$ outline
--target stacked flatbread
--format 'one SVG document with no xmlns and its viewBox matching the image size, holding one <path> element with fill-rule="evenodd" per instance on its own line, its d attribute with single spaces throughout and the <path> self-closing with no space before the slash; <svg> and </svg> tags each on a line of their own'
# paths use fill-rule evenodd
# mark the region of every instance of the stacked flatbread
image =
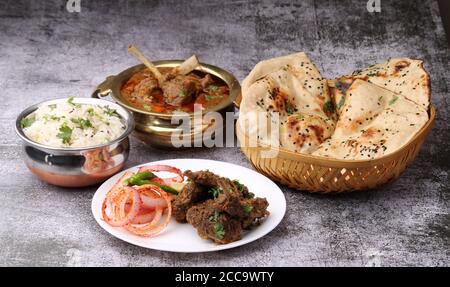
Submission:
<svg viewBox="0 0 450 287">
<path fill-rule="evenodd" d="M 404 58 L 400 59 L 392 59 L 383 64 L 373 65 L 366 69 L 357 71 L 351 75 L 343 76 L 331 81 L 324 79 L 309 58 L 303 52 L 259 62 L 244 81 L 242 87 L 242 99 L 239 122 L 240 126 L 248 136 L 262 143 L 296 152 L 340 159 L 356 160 L 377 158 L 396 151 L 410 140 L 428 120 L 427 110 L 430 102 L 430 90 L 429 77 L 424 69 L 421 61 Z"/>
<path fill-rule="evenodd" d="M 330 108 L 332 103 L 326 79 L 322 77 L 316 67 L 304 52 L 259 62 L 243 82 L 242 89 L 243 97 L 240 109 L 239 123 L 243 129 L 249 135 L 257 138 L 259 142 L 275 146 L 281 146 L 296 152 L 311 153 L 326 139 L 330 137 L 335 128 L 335 115 Z"/>
</svg>

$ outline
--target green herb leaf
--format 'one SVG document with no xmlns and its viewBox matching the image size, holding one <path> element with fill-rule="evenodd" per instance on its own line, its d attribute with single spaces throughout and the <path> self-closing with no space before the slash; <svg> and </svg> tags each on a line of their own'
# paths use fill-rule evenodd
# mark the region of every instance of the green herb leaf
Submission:
<svg viewBox="0 0 450 287">
<path fill-rule="evenodd" d="M 94 109 L 93 108 L 89 108 L 85 111 L 89 114 L 87 115 L 93 116 L 94 114 Z"/>
<path fill-rule="evenodd" d="M 286 110 L 288 114 L 293 114 L 294 112 L 294 108 L 289 104 L 286 105 Z"/>
<path fill-rule="evenodd" d="M 328 100 L 328 101 L 324 103 L 323 108 L 324 112 L 326 113 L 330 113 L 334 111 L 334 106 L 332 102 L 330 101 L 332 100 Z"/>
<path fill-rule="evenodd" d="M 399 98 L 398 96 L 394 95 L 390 101 L 389 100 L 389 105 L 391 105 L 395 103 Z"/>
<path fill-rule="evenodd" d="M 91 122 L 89 121 L 91 120 L 80 118 L 74 118 L 70 120 L 77 125 L 77 127 L 83 130 L 89 128 L 93 127 Z"/>
<path fill-rule="evenodd" d="M 69 127 L 68 127 L 66 123 L 65 123 L 60 126 L 59 131 L 60 133 L 57 134 L 57 137 L 62 139 L 62 142 L 65 144 L 69 144 L 71 139 L 72 131 L 73 130 Z"/>
<path fill-rule="evenodd" d="M 184 90 L 180 90 L 180 92 L 178 94 L 179 97 L 186 97 L 187 95 L 187 94 Z"/>
<path fill-rule="evenodd" d="M 72 102 L 74 101 L 74 97 L 72 96 L 68 98 L 67 102 L 71 105 L 76 105 Z"/>
<path fill-rule="evenodd" d="M 98 155 L 98 159 L 101 161 L 104 161 L 104 158 L 103 153 L 101 153 Z"/>
<path fill-rule="evenodd" d="M 47 106 L 50 108 L 50 109 L 52 112 L 55 108 L 56 110 L 57 105 L 56 104 L 52 104 Z"/>
<path fill-rule="evenodd" d="M 215 211 L 214 215 L 210 216 L 209 219 L 210 222 L 214 222 L 214 223 L 218 222 L 223 215 L 223 214 L 217 211 Z"/>
<path fill-rule="evenodd" d="M 144 103 L 143 108 L 148 111 L 152 111 L 152 110 L 151 106 L 145 104 Z"/>
<path fill-rule="evenodd" d="M 302 115 L 298 115 L 297 114 L 296 119 L 301 120 L 303 119 L 303 116 Z"/>
<path fill-rule="evenodd" d="M 243 208 L 246 214 L 250 214 L 253 209 L 253 206 L 249 205 L 244 205 Z"/>
<path fill-rule="evenodd" d="M 336 107 L 338 109 L 339 109 L 344 105 L 345 101 L 345 97 L 343 96 L 342 96 L 339 101 Z"/>
<path fill-rule="evenodd" d="M 245 187 L 245 185 L 244 185 L 237 180 L 236 179 L 232 181 L 237 188 L 240 192 L 244 192 L 243 191 Z"/>
<path fill-rule="evenodd" d="M 212 84 L 208 86 L 208 90 L 212 91 L 213 92 L 217 91 L 219 88 L 217 85 Z"/>
<path fill-rule="evenodd" d="M 204 96 L 207 101 L 211 101 L 211 100 L 215 99 L 215 97 L 210 95 L 205 94 L 205 96 Z"/>
<path fill-rule="evenodd" d="M 107 105 L 108 106 L 104 106 L 104 108 L 103 108 L 106 114 L 110 116 L 120 117 L 120 116 L 117 112 L 116 110 L 111 108 Z"/>
<path fill-rule="evenodd" d="M 21 119 L 20 124 L 22 129 L 25 128 L 29 127 L 30 126 L 34 123 L 35 120 L 34 119 L 29 117 L 26 117 Z"/>
<path fill-rule="evenodd" d="M 215 223 L 214 226 L 214 230 L 215 234 L 218 239 L 223 239 L 225 235 L 225 230 L 224 226 L 220 223 Z"/>
<path fill-rule="evenodd" d="M 76 104 L 72 101 L 74 101 L 74 97 L 69 97 L 67 101 L 69 104 L 75 107 L 81 107 L 81 106 L 80 104 Z"/>
<path fill-rule="evenodd" d="M 213 223 L 214 223 L 214 230 L 215 234 L 218 239 L 223 239 L 223 238 L 225 234 L 225 230 L 224 226 L 220 223 L 219 222 L 220 218 L 224 215 L 216 210 L 215 213 L 211 216 L 209 217 L 209 221 Z"/>
<path fill-rule="evenodd" d="M 214 199 L 218 197 L 222 191 L 221 189 L 217 187 L 215 187 L 211 188 L 209 191 L 208 189 L 208 193 L 210 193 L 213 197 Z"/>
</svg>

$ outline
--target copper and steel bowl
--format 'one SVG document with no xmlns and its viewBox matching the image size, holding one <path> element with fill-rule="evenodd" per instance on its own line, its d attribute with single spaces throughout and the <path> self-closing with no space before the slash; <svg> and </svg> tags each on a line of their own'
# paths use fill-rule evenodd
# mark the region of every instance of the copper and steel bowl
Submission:
<svg viewBox="0 0 450 287">
<path fill-rule="evenodd" d="M 128 157 L 130 148 L 128 135 L 133 131 L 134 125 L 133 117 L 131 113 L 117 104 L 104 100 L 88 98 L 75 98 L 74 103 L 104 106 L 108 105 L 116 110 L 123 120 L 126 128 L 123 134 L 118 138 L 107 143 L 98 145 L 80 148 L 58 148 L 44 145 L 33 141 L 26 136 L 23 131 L 20 123 L 22 119 L 32 113 L 40 106 L 53 104 L 65 101 L 68 99 L 62 99 L 52 100 L 33 105 L 24 110 L 17 118 L 15 128 L 18 135 L 23 141 L 23 155 L 25 163 L 30 170 L 40 178 L 49 183 L 60 186 L 69 187 L 80 187 L 92 185 L 103 181 L 119 171 L 123 168 Z M 108 159 L 107 164 L 103 164 L 94 169 L 88 167 L 87 163 L 97 160 L 105 160 L 97 155 L 107 153 Z"/>
<path fill-rule="evenodd" d="M 176 115 L 168 113 L 149 112 L 132 106 L 121 96 L 121 88 L 128 80 L 132 75 L 138 71 L 147 68 L 142 64 L 128 68 L 116 75 L 107 77 L 95 90 L 91 97 L 100 98 L 111 96 L 112 100 L 132 112 L 135 120 L 135 128 L 134 135 L 141 140 L 152 146 L 167 148 L 174 148 L 171 136 L 175 133 L 181 133 L 179 121 L 175 119 Z M 211 109 L 201 112 L 204 113 L 212 111 L 218 112 L 224 115 L 225 113 L 234 111 L 234 107 L 233 103 L 240 97 L 241 89 L 239 82 L 232 74 L 218 67 L 212 65 L 201 63 L 196 70 L 212 74 L 222 80 L 228 85 L 230 93 L 229 97 L 218 105 Z M 202 135 L 209 126 L 203 126 L 201 129 L 193 127 L 189 132 L 190 143 L 192 147 L 197 139 L 201 139 Z M 153 62 L 155 66 L 159 68 L 168 67 L 170 68 L 178 66 L 184 61 L 181 60 L 163 60 Z M 189 118 L 193 119 L 195 113 L 191 113 Z M 216 130 L 223 130 L 223 125 Z M 186 135 L 186 130 L 182 132 Z"/>
</svg>

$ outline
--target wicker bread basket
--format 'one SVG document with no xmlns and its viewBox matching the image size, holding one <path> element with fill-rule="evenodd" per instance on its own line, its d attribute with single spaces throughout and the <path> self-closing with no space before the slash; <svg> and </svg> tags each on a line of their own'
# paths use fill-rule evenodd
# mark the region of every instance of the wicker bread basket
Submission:
<svg viewBox="0 0 450 287">
<path fill-rule="evenodd" d="M 375 188 L 397 178 L 416 157 L 422 145 L 434 122 L 436 115 L 435 107 L 430 105 L 428 121 L 417 134 L 405 145 L 395 152 L 373 160 L 343 160 L 331 159 L 292 152 L 282 149 L 276 149 L 262 145 L 255 147 L 248 147 L 249 139 L 240 128 L 240 124 L 236 124 L 237 136 L 240 141 L 242 150 L 254 167 L 260 172 L 276 181 L 298 190 L 320 193 L 331 194 Z M 279 151 L 275 158 L 263 158 L 261 153 L 269 150 Z"/>
</svg>

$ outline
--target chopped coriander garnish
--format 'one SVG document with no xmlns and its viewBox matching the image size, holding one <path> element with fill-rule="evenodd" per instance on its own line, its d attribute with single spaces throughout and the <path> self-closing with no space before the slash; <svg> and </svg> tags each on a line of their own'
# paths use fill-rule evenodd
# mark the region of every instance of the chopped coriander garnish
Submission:
<svg viewBox="0 0 450 287">
<path fill-rule="evenodd" d="M 323 108 L 323 109 L 325 113 L 329 113 L 334 111 L 334 106 L 332 102 L 330 101 L 332 100 L 328 100 L 328 101 L 324 103 Z"/>
<path fill-rule="evenodd" d="M 215 97 L 210 95 L 207 95 L 206 93 L 205 98 L 207 101 L 211 101 L 211 100 L 215 99 Z"/>
<path fill-rule="evenodd" d="M 186 97 L 187 95 L 185 91 L 184 90 L 180 90 L 180 92 L 178 94 L 179 97 Z"/>
<path fill-rule="evenodd" d="M 399 98 L 398 96 L 394 95 L 390 101 L 389 100 L 389 105 L 391 105 L 395 103 Z"/>
<path fill-rule="evenodd" d="M 244 205 L 243 208 L 246 214 L 250 214 L 253 209 L 253 206 L 251 205 Z"/>
<path fill-rule="evenodd" d="M 301 120 L 303 119 L 303 116 L 302 115 L 298 115 L 297 114 L 296 119 Z"/>
<path fill-rule="evenodd" d="M 77 118 L 73 118 L 70 120 L 78 126 L 76 127 L 78 127 L 83 130 L 89 128 L 93 127 L 92 124 L 89 119 Z"/>
<path fill-rule="evenodd" d="M 242 192 L 244 190 L 245 186 L 245 184 L 244 186 L 241 182 L 240 184 L 240 181 L 235 179 L 235 180 L 232 181 L 239 191 Z"/>
<path fill-rule="evenodd" d="M 104 161 L 104 158 L 103 153 L 101 153 L 98 155 L 98 159 L 101 161 Z"/>
<path fill-rule="evenodd" d="M 74 105 L 73 101 L 74 99 L 74 97 L 69 97 L 67 101 L 70 105 Z"/>
<path fill-rule="evenodd" d="M 57 106 L 56 104 L 52 104 L 47 106 L 49 107 L 52 112 Z"/>
<path fill-rule="evenodd" d="M 209 85 L 208 87 L 208 91 L 209 90 L 213 92 L 217 91 L 219 88 L 217 85 L 211 84 L 213 85 Z"/>
<path fill-rule="evenodd" d="M 152 110 L 151 106 L 145 104 L 144 103 L 143 108 L 148 111 L 152 111 Z"/>
<path fill-rule="evenodd" d="M 209 191 L 208 189 L 208 193 L 209 193 L 214 197 L 212 198 L 217 198 L 220 194 L 222 192 L 221 188 L 217 187 L 215 187 L 211 188 Z"/>
<path fill-rule="evenodd" d="M 109 115 L 110 116 L 120 117 L 120 116 L 115 109 L 110 108 L 107 104 L 105 107 L 104 105 L 104 109 L 105 113 Z"/>
<path fill-rule="evenodd" d="M 60 133 L 57 134 L 57 137 L 62 139 L 62 142 L 65 144 L 69 144 L 71 139 L 72 131 L 73 130 L 69 127 L 68 127 L 66 123 L 64 123 L 60 126 L 59 131 Z"/>
<path fill-rule="evenodd" d="M 286 105 L 286 110 L 288 114 L 293 114 L 294 112 L 294 108 L 289 104 Z"/>
<path fill-rule="evenodd" d="M 33 118 L 25 117 L 26 118 L 22 118 L 20 122 L 21 128 L 26 128 L 32 125 L 35 120 Z"/>
<path fill-rule="evenodd" d="M 209 217 L 209 221 L 213 223 L 214 223 L 214 230 L 215 234 L 218 239 L 223 239 L 223 238 L 225 234 L 225 229 L 223 225 L 224 224 L 219 223 L 220 218 L 224 215 L 216 210 L 215 213 L 211 216 Z"/>
<path fill-rule="evenodd" d="M 215 211 L 214 215 L 210 216 L 209 219 L 210 222 L 214 222 L 214 223 L 219 221 L 219 220 L 223 215 L 223 214 L 217 211 Z"/>
<path fill-rule="evenodd" d="M 214 226 L 214 230 L 215 234 L 218 239 L 223 239 L 223 238 L 225 234 L 225 230 L 224 226 L 220 223 L 215 223 Z"/>
<path fill-rule="evenodd" d="M 89 108 L 85 111 L 89 114 L 87 115 L 93 116 L 94 114 L 94 109 L 93 108 Z"/>
<path fill-rule="evenodd" d="M 344 105 L 345 101 L 345 97 L 343 96 L 342 96 L 339 101 L 336 107 L 338 109 L 339 109 Z"/>
<path fill-rule="evenodd" d="M 75 107 L 79 107 L 81 106 L 80 104 L 76 104 L 72 101 L 74 101 L 74 97 L 69 97 L 67 101 L 68 103 L 69 104 Z"/>
</svg>

